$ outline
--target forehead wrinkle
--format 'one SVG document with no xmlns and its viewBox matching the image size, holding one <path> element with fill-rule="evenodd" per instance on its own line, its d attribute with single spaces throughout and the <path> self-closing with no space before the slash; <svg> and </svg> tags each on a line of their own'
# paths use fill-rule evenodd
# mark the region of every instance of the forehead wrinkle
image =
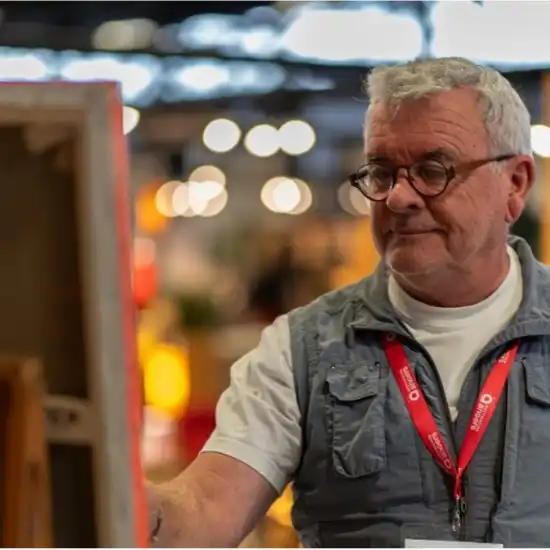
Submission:
<svg viewBox="0 0 550 550">
<path fill-rule="evenodd" d="M 397 140 L 386 141 L 378 144 L 373 144 L 367 140 L 364 151 L 364 155 L 366 159 L 377 158 L 383 159 L 395 162 L 400 162 L 405 158 L 409 163 L 425 157 L 431 154 L 436 154 L 450 161 L 454 161 L 465 155 L 461 151 L 460 143 L 454 143 L 454 140 L 445 140 L 444 142 L 440 140 L 435 140 L 431 142 L 424 142 L 410 146 Z"/>
<path fill-rule="evenodd" d="M 471 123 L 467 125 L 468 119 L 462 116 L 457 120 L 451 117 L 437 118 L 425 120 L 420 124 L 414 124 L 414 119 L 407 120 L 406 123 L 395 121 L 384 123 L 384 119 L 376 116 L 371 119 L 364 137 L 364 151 L 365 155 L 383 156 L 388 158 L 401 157 L 411 158 L 420 156 L 430 150 L 442 148 L 448 150 L 453 157 L 460 157 L 467 156 L 469 148 L 471 154 L 481 146 L 486 147 L 485 131 L 481 128 L 475 128 Z"/>
<path fill-rule="evenodd" d="M 364 131 L 364 143 L 365 153 L 392 155 L 396 154 L 411 153 L 419 154 L 431 147 L 436 148 L 443 145 L 461 155 L 478 153 L 479 149 L 489 149 L 488 137 L 483 115 L 480 111 L 478 98 L 467 89 L 439 94 L 422 99 L 403 102 L 396 111 L 384 103 L 373 103 L 366 112 Z M 414 151 L 414 141 L 422 142 L 422 146 Z M 376 142 L 372 143 L 372 137 L 377 137 Z M 400 137 L 406 134 L 407 140 Z"/>
</svg>

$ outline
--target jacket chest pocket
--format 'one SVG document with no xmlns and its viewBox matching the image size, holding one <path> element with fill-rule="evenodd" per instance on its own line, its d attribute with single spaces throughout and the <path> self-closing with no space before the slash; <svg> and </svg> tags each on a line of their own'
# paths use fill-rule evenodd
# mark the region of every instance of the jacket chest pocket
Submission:
<svg viewBox="0 0 550 550">
<path fill-rule="evenodd" d="M 505 542 L 505 546 L 518 546 L 527 547 L 548 546 L 550 539 L 550 530 L 548 526 L 548 511 L 550 507 L 550 478 L 548 474 L 548 458 L 550 454 L 550 372 L 548 366 L 541 360 L 528 358 L 523 359 L 516 372 L 512 371 L 508 384 L 506 429 L 501 480 L 500 502 L 492 521 L 494 540 Z"/>
<path fill-rule="evenodd" d="M 512 498 L 517 499 L 520 492 L 526 494 L 527 502 L 535 506 L 550 507 L 550 486 L 547 473 L 548 463 L 547 458 L 550 453 L 550 374 L 546 365 L 542 363 L 530 362 L 522 360 L 525 388 L 524 401 L 519 412 L 512 409 L 508 411 L 509 423 L 514 421 L 510 417 L 511 413 L 519 419 L 518 425 L 519 433 L 515 469 L 508 458 L 505 462 L 503 485 L 505 488 L 513 483 L 515 485 Z M 507 474 L 512 479 L 506 479 Z"/>
<path fill-rule="evenodd" d="M 522 365 L 524 370 L 525 392 L 525 403 L 521 412 L 521 437 L 520 446 L 528 451 L 536 450 L 537 453 L 541 451 L 550 452 L 550 374 L 546 365 L 530 363 L 523 360 Z"/>
<path fill-rule="evenodd" d="M 328 372 L 326 381 L 327 395 L 327 423 L 331 437 L 332 457 L 335 470 L 344 477 L 353 478 L 375 474 L 386 467 L 386 451 L 384 405 L 384 391 L 385 381 L 381 379 L 379 368 L 364 365 L 345 367 L 332 365 Z"/>
</svg>

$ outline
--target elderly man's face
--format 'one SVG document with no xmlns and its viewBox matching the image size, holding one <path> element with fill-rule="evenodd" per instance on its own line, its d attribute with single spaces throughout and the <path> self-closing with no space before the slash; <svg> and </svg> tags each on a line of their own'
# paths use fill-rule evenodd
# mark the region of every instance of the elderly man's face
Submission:
<svg viewBox="0 0 550 550">
<path fill-rule="evenodd" d="M 435 198 L 423 198 L 408 183 L 404 171 L 400 171 L 398 180 L 386 201 L 373 203 L 371 222 L 377 248 L 387 263 L 395 272 L 405 275 L 421 275 L 445 267 L 458 268 L 496 246 L 502 247 L 510 224 L 521 214 L 531 182 L 533 173 L 531 158 L 523 156 L 496 164 L 488 164 L 473 170 L 460 171 L 460 166 L 470 162 L 491 157 L 482 112 L 473 90 L 461 89 L 438 94 L 431 97 L 402 105 L 397 114 L 392 116 L 386 106 L 379 104 L 372 105 L 367 121 L 366 149 L 367 161 L 374 158 L 392 166 L 408 165 L 437 151 L 446 165 L 456 167 L 458 172 L 443 194 Z M 501 150 L 500 154 L 515 153 Z"/>
</svg>

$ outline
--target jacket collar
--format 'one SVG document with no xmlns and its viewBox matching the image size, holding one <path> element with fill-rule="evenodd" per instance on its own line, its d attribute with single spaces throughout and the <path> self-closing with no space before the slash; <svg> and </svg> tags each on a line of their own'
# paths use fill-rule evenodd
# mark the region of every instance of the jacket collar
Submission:
<svg viewBox="0 0 550 550">
<path fill-rule="evenodd" d="M 516 338 L 545 334 L 550 334 L 550 268 L 537 261 L 529 245 L 522 239 L 512 235 L 509 239 L 509 244 L 517 253 L 521 266 L 524 289 L 522 302 L 519 309 L 511 323 L 502 333 L 495 338 L 493 345 Z M 407 335 L 407 331 L 400 321 L 388 297 L 388 269 L 381 261 L 373 274 L 359 282 L 356 288 L 358 306 L 354 317 L 348 325 L 356 330 L 390 331 Z"/>
</svg>

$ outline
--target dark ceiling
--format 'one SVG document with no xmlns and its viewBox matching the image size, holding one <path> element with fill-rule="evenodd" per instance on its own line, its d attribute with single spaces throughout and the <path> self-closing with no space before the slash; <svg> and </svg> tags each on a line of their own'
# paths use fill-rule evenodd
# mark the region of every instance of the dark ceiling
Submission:
<svg viewBox="0 0 550 550">
<path fill-rule="evenodd" d="M 151 2 L 147 1 L 139 2 L 100 1 L 80 2 L 0 2 L 0 8 L 3 13 L 3 18 L 5 22 L 47 23 L 59 26 L 79 26 L 94 28 L 103 22 L 114 19 L 149 18 L 161 24 L 177 23 L 193 15 L 204 13 L 218 13 L 237 14 L 242 13 L 255 6 L 272 4 L 269 2 L 262 2 L 228 1 L 224 2 L 208 1 L 163 1 Z"/>
</svg>

